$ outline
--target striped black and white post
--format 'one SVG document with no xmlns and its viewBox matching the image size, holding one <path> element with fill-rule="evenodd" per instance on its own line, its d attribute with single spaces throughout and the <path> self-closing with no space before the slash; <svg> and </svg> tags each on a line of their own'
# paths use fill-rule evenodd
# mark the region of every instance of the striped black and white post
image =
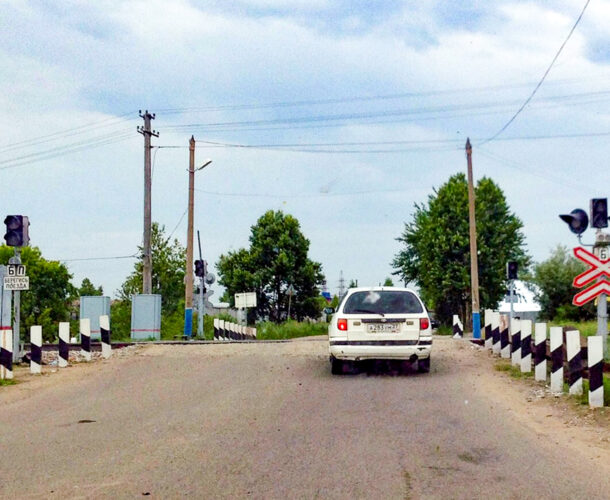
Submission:
<svg viewBox="0 0 610 500">
<path fill-rule="evenodd" d="M 551 392 L 558 394 L 563 392 L 563 331 L 561 327 L 550 327 L 550 343 L 551 365 Z"/>
<path fill-rule="evenodd" d="M 13 333 L 11 328 L 3 328 L 0 331 L 0 379 L 13 379 L 12 359 L 13 353 Z"/>
<path fill-rule="evenodd" d="M 535 343 L 534 354 L 535 376 L 535 380 L 546 382 L 547 376 L 546 347 L 547 326 L 546 323 L 535 323 Z"/>
<path fill-rule="evenodd" d="M 520 369 L 522 373 L 530 373 L 532 370 L 531 341 L 532 327 L 532 320 L 521 320 L 521 356 Z"/>
<path fill-rule="evenodd" d="M 500 314 L 498 311 L 494 311 L 492 317 L 492 322 L 491 326 L 492 330 L 492 350 L 493 354 L 500 355 L 501 350 L 500 337 Z"/>
<path fill-rule="evenodd" d="M 509 334 L 508 319 L 506 315 L 501 315 L 500 337 L 501 357 L 505 359 L 511 359 L 511 345 L 509 341 Z"/>
<path fill-rule="evenodd" d="M 102 357 L 106 359 L 110 358 L 112 353 L 111 342 L 110 320 L 108 315 L 101 315 L 99 318 L 100 329 Z"/>
<path fill-rule="evenodd" d="M 575 330 L 566 332 L 566 337 L 567 357 L 569 376 L 569 395 L 582 395 L 583 391 L 583 371 L 581 351 L 580 336 L 580 332 Z"/>
<path fill-rule="evenodd" d="M 42 326 L 38 325 L 34 325 L 30 327 L 30 374 L 41 374 L 42 356 Z"/>
<path fill-rule="evenodd" d="M 604 403 L 603 370 L 603 336 L 591 336 L 587 338 L 588 350 L 589 389 L 589 407 L 603 407 Z"/>
<path fill-rule="evenodd" d="M 214 318 L 213 321 L 213 340 L 218 340 L 219 336 L 219 320 L 218 318 Z"/>
<path fill-rule="evenodd" d="M 91 361 L 91 351 L 90 328 L 90 318 L 81 318 L 80 321 L 81 350 L 81 353 L 85 360 L 86 361 Z"/>
<path fill-rule="evenodd" d="M 485 338 L 485 348 L 490 349 L 492 348 L 493 339 L 492 338 L 492 327 L 491 325 L 492 321 L 493 311 L 489 309 L 485 309 L 484 314 L 484 320 L 485 328 L 484 326 Z"/>
<path fill-rule="evenodd" d="M 59 331 L 58 354 L 58 365 L 61 369 L 68 366 L 69 358 L 70 326 L 69 322 L 59 322 Z"/>
<path fill-rule="evenodd" d="M 511 342 L 511 364 L 515 366 L 520 366 L 521 362 L 521 320 L 513 318 L 510 325 L 511 335 L 510 334 Z"/>
<path fill-rule="evenodd" d="M 228 340 L 234 340 L 233 327 L 233 323 L 231 322 L 225 323 L 226 327 Z"/>
<path fill-rule="evenodd" d="M 458 315 L 453 315 L 453 337 L 455 338 L 459 338 L 463 337 L 463 326 L 461 321 Z"/>
</svg>

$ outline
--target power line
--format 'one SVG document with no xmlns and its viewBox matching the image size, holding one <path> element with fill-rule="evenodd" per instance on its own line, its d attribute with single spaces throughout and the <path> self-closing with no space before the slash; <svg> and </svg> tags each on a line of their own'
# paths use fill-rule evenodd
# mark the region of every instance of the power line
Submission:
<svg viewBox="0 0 610 500">
<path fill-rule="evenodd" d="M 366 190 L 337 193 L 324 193 L 326 192 L 312 193 L 284 194 L 260 193 L 252 193 L 218 192 L 202 190 L 196 188 L 195 190 L 202 193 L 215 196 L 239 197 L 248 198 L 274 198 L 279 199 L 302 198 L 335 197 L 361 195 L 375 194 L 386 193 L 384 194 L 403 193 L 410 190 L 406 189 L 386 190 Z"/>
<path fill-rule="evenodd" d="M 553 58 L 550 64 L 537 84 L 532 92 L 516 112 L 501 128 L 496 134 L 482 142 L 480 145 L 485 144 L 493 140 L 506 130 L 523 110 L 532 99 L 546 78 L 570 38 L 581 20 L 591 0 L 587 0 L 581 12 L 566 38 Z"/>
<path fill-rule="evenodd" d="M 67 262 L 84 261 L 107 260 L 129 259 L 141 257 L 137 253 L 132 255 L 122 256 L 100 257 L 83 258 L 61 259 L 51 259 L 60 262 Z"/>
</svg>

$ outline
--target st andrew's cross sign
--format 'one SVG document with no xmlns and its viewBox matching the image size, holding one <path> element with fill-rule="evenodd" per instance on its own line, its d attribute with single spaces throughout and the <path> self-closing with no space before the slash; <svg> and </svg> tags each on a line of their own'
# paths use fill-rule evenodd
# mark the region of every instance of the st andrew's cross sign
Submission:
<svg viewBox="0 0 610 500">
<path fill-rule="evenodd" d="M 603 293 L 610 294 L 610 282 L 605 278 L 610 278 L 610 258 L 606 248 L 600 248 L 600 253 L 599 257 L 581 247 L 577 247 L 573 249 L 575 257 L 591 267 L 587 270 L 575 277 L 573 281 L 573 286 L 577 288 L 581 288 L 591 283 L 597 279 L 598 281 L 594 284 L 576 294 L 573 299 L 573 304 L 577 306 L 581 306 L 594 299 Z"/>
</svg>

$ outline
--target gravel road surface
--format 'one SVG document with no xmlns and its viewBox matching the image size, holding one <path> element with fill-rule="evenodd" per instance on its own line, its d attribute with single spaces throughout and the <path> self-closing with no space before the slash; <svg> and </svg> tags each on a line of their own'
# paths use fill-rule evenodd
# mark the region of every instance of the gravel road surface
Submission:
<svg viewBox="0 0 610 500">
<path fill-rule="evenodd" d="M 496 370 L 490 354 L 466 341 L 435 337 L 431 374 L 396 374 L 392 367 L 353 375 L 331 376 L 325 338 L 278 343 L 172 346 L 151 346 L 134 350 L 128 355 L 76 366 L 37 377 L 21 374 L 19 385 L 0 388 L 0 498 L 265 498 L 373 498 L 378 499 L 469 498 L 610 498 L 610 409 L 594 412 L 554 397 L 534 383 L 515 380 Z"/>
</svg>

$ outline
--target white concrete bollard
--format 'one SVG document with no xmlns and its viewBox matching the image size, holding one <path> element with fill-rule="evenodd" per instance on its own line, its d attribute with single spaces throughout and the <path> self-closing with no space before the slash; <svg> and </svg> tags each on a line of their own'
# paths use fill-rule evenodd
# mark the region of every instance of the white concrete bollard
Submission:
<svg viewBox="0 0 610 500">
<path fill-rule="evenodd" d="M 531 320 L 521 320 L 521 358 L 520 367 L 522 373 L 530 373 L 532 369 L 531 344 L 532 322 Z"/>
<path fill-rule="evenodd" d="M 70 326 L 69 322 L 59 322 L 59 333 L 58 356 L 58 365 L 61 369 L 68 366 L 69 358 L 70 331 Z"/>
<path fill-rule="evenodd" d="M 42 326 L 38 325 L 34 325 L 30 327 L 30 374 L 41 374 L 42 354 Z"/>
<path fill-rule="evenodd" d="M 535 354 L 534 358 L 535 370 L 535 380 L 546 382 L 547 376 L 546 346 L 546 334 L 547 327 L 546 323 L 535 323 Z"/>
<path fill-rule="evenodd" d="M 579 331 L 568 331 L 566 334 L 567 360 L 569 369 L 569 395 L 583 395 L 582 363 L 581 354 L 580 335 Z"/>
<path fill-rule="evenodd" d="M 500 335 L 500 314 L 498 311 L 494 311 L 492 317 L 492 322 L 491 326 L 492 330 L 492 350 L 493 354 L 500 355 L 501 350 Z"/>
<path fill-rule="evenodd" d="M 587 340 L 588 350 L 589 389 L 589 407 L 604 407 L 603 365 L 603 336 L 589 336 Z"/>
<path fill-rule="evenodd" d="M 505 359 L 511 359 L 511 345 L 509 341 L 509 334 L 508 315 L 501 315 L 500 322 L 500 335 L 501 353 L 501 357 Z"/>
<path fill-rule="evenodd" d="M 490 309 L 485 309 L 484 314 L 484 321 L 485 327 L 484 326 L 485 337 L 485 348 L 492 349 L 493 338 L 492 337 L 492 329 L 491 322 L 492 324 L 493 311 Z"/>
<path fill-rule="evenodd" d="M 0 379 L 13 379 L 12 359 L 13 353 L 13 332 L 11 328 L 3 328 L 0 332 Z"/>
<path fill-rule="evenodd" d="M 561 327 L 550 327 L 550 346 L 552 366 L 551 369 L 551 391 L 554 393 L 559 394 L 563 392 L 563 331 Z"/>
<path fill-rule="evenodd" d="M 81 353 L 86 361 L 91 361 L 91 351 L 90 328 L 90 318 L 81 318 L 80 321 L 81 348 Z"/>
<path fill-rule="evenodd" d="M 463 325 L 458 315 L 453 315 L 453 337 L 455 338 L 459 338 L 463 337 Z"/>
<path fill-rule="evenodd" d="M 108 315 L 101 315 L 99 318 L 100 329 L 102 357 L 106 359 L 110 358 L 112 353 L 111 340 L 110 320 Z"/>
<path fill-rule="evenodd" d="M 515 366 L 520 366 L 521 362 L 521 320 L 513 318 L 510 325 L 511 349 L 511 364 Z"/>
</svg>

